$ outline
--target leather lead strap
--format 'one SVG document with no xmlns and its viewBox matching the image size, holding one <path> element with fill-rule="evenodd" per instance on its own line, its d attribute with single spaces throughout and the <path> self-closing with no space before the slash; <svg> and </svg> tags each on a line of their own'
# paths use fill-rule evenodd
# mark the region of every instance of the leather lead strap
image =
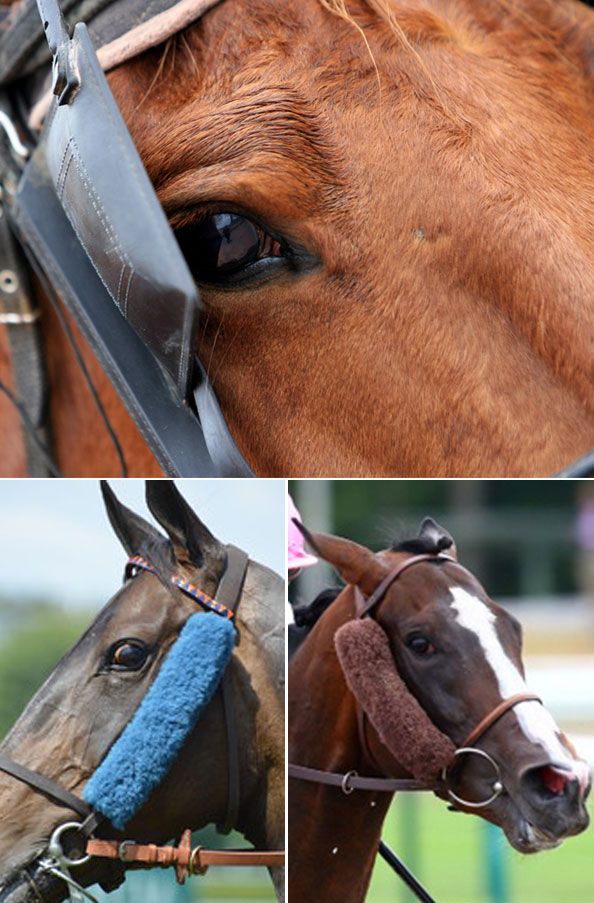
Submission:
<svg viewBox="0 0 594 903">
<path fill-rule="evenodd" d="M 221 683 L 221 689 L 227 741 L 228 779 L 228 792 L 227 807 L 224 822 L 216 828 L 223 834 L 228 834 L 235 825 L 239 809 L 240 787 L 238 741 L 232 691 L 232 679 L 228 669 L 224 673 Z M 244 551 L 232 545 L 226 546 L 227 560 L 226 568 L 220 581 L 214 599 L 236 613 L 239 604 L 248 563 L 248 556 Z"/>
<path fill-rule="evenodd" d="M 140 845 L 129 841 L 91 840 L 87 844 L 87 851 L 90 855 L 108 858 L 122 858 L 124 862 L 142 862 L 148 865 L 165 866 L 179 863 L 183 866 L 192 866 L 192 873 L 198 872 L 210 866 L 284 866 L 285 855 L 283 851 L 237 850 L 209 850 L 198 847 L 193 850 L 181 847 L 160 846 L 153 844 Z"/>
<path fill-rule="evenodd" d="M 91 808 L 81 799 L 67 791 L 50 779 L 14 762 L 4 755 L 0 755 L 0 769 L 10 775 L 27 784 L 50 799 L 51 801 L 74 811 L 86 819 L 91 813 Z"/>
</svg>

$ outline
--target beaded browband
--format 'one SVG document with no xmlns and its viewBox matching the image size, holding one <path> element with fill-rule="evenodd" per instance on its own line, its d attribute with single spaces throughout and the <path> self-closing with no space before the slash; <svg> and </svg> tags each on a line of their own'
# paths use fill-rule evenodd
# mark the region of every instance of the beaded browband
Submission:
<svg viewBox="0 0 594 903">
<path fill-rule="evenodd" d="M 226 606 L 216 601 L 196 586 L 188 581 L 178 574 L 173 574 L 170 578 L 171 582 L 183 592 L 191 597 L 205 607 L 230 620 L 234 620 L 234 612 Z M 126 574 L 128 577 L 130 571 L 134 566 L 155 574 L 157 573 L 155 568 L 149 560 L 140 555 L 134 555 L 128 559 Z"/>
</svg>

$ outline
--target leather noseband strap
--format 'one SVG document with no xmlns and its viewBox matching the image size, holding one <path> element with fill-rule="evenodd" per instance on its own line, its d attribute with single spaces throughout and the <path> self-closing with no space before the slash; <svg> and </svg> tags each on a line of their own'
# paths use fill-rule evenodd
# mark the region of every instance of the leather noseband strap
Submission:
<svg viewBox="0 0 594 903">
<path fill-rule="evenodd" d="M 473 746 L 482 737 L 486 731 L 508 711 L 522 702 L 535 701 L 542 704 L 541 698 L 536 694 L 529 692 L 517 694 L 503 701 L 498 705 L 486 716 L 482 719 L 461 744 L 461 748 L 465 748 Z"/>
<path fill-rule="evenodd" d="M 50 799 L 51 801 L 74 811 L 86 819 L 91 813 L 91 808 L 80 798 L 69 792 L 52 780 L 17 763 L 5 756 L 0 754 L 0 769 L 28 785 Z"/>
</svg>

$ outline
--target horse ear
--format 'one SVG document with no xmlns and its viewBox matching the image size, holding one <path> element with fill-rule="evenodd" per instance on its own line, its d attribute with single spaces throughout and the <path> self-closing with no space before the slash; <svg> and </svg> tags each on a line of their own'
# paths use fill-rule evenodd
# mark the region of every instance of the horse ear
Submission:
<svg viewBox="0 0 594 903">
<path fill-rule="evenodd" d="M 129 555 L 139 554 L 150 554 L 150 550 L 163 545 L 168 541 L 153 526 L 122 504 L 117 498 L 107 481 L 103 480 L 100 483 L 104 502 L 110 523 L 124 548 Z"/>
<path fill-rule="evenodd" d="M 209 531 L 178 491 L 173 480 L 146 480 L 146 499 L 148 508 L 167 533 L 172 541 L 177 560 L 201 567 L 206 560 L 221 559 L 221 544 Z"/>
<path fill-rule="evenodd" d="M 433 543 L 436 552 L 445 551 L 452 557 L 457 559 L 457 549 L 454 540 L 450 534 L 430 517 L 426 517 L 422 522 L 419 529 L 419 538 L 426 538 Z"/>
<path fill-rule="evenodd" d="M 300 522 L 294 518 L 294 522 L 309 544 L 318 555 L 332 565 L 347 583 L 358 586 L 365 595 L 371 594 L 386 574 L 386 569 L 369 549 L 352 541 L 336 536 L 320 533 L 312 533 Z"/>
</svg>

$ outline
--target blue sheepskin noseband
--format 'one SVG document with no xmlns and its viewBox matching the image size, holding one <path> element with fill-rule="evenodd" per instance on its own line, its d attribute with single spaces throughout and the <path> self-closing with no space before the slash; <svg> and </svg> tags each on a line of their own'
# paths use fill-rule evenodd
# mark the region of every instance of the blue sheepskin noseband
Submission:
<svg viewBox="0 0 594 903">
<path fill-rule="evenodd" d="M 123 829 L 166 775 L 185 740 L 214 694 L 229 661 L 234 644 L 235 631 L 231 620 L 213 614 L 197 613 L 189 618 L 165 659 L 156 678 L 133 717 L 86 785 L 83 795 L 86 802 L 109 818 L 116 828 Z"/>
</svg>

